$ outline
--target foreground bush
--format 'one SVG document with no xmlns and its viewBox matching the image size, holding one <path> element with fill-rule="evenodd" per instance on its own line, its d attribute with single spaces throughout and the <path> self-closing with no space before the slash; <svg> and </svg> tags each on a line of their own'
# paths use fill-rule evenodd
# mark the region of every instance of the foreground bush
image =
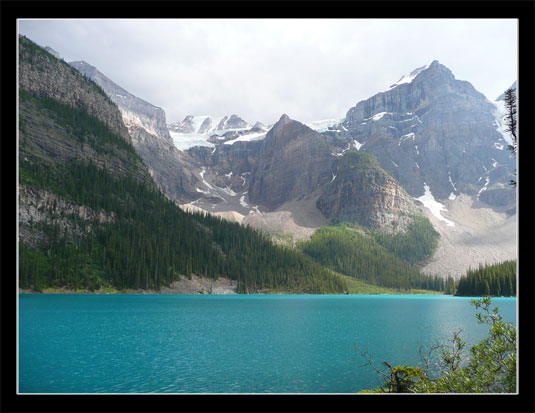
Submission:
<svg viewBox="0 0 535 413">
<path fill-rule="evenodd" d="M 360 353 L 374 370 L 385 378 L 385 383 L 377 390 L 363 390 L 362 393 L 516 393 L 517 340 L 516 327 L 512 322 L 504 322 L 496 307 L 491 310 L 491 298 L 487 297 L 477 300 L 471 300 L 470 304 L 483 311 L 475 315 L 479 323 L 489 325 L 489 336 L 470 349 L 470 359 L 464 360 L 462 352 L 466 344 L 461 338 L 458 332 L 454 332 L 453 337 L 448 345 L 438 345 L 431 348 L 426 356 L 423 355 L 424 367 L 392 366 L 386 362 L 382 362 L 383 368 L 379 369 L 374 366 L 366 352 L 355 346 Z M 432 353 L 437 350 L 441 353 L 439 364 L 441 375 L 435 378 L 430 377 L 429 364 Z"/>
</svg>

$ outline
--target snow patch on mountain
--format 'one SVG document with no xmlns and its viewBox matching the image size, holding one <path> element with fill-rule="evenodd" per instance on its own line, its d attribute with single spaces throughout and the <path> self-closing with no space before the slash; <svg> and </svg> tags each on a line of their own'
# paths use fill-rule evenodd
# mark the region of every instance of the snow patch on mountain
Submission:
<svg viewBox="0 0 535 413">
<path fill-rule="evenodd" d="M 339 119 L 328 119 L 310 122 L 309 123 L 305 123 L 305 125 L 314 130 L 320 133 L 324 132 L 329 131 L 329 128 L 334 128 L 332 127 L 339 126 L 345 119 L 346 118 L 343 118 Z"/>
<path fill-rule="evenodd" d="M 189 133 L 180 133 L 169 130 L 170 135 L 176 148 L 183 151 L 188 149 L 192 147 L 198 146 L 215 147 L 214 143 L 208 142 L 209 136 L 205 134 Z"/>
<path fill-rule="evenodd" d="M 251 130 L 251 126 L 236 115 L 213 117 L 206 115 L 195 116 L 190 114 L 182 121 L 167 125 L 171 137 L 176 147 L 181 150 L 186 150 L 192 147 L 199 146 L 214 147 L 214 144 L 208 141 L 213 135 L 217 136 L 219 140 L 226 139 L 222 136 L 228 132 L 239 132 Z M 233 127 L 233 121 L 235 126 L 239 124 L 239 127 Z"/>
<path fill-rule="evenodd" d="M 204 175 L 206 171 L 206 169 L 207 168 L 203 167 L 200 173 L 201 178 L 204 184 L 209 188 L 213 190 L 214 188 L 204 179 Z"/>
<path fill-rule="evenodd" d="M 260 132 L 256 133 L 252 133 L 240 135 L 238 138 L 224 142 L 225 145 L 231 145 L 235 143 L 240 141 L 245 142 L 260 140 L 264 139 L 266 135 L 266 132 Z"/>
<path fill-rule="evenodd" d="M 401 135 L 398 145 L 399 147 L 403 141 L 407 139 L 410 139 L 415 140 L 415 134 L 411 132 L 411 133 L 406 134 L 402 136 Z"/>
<path fill-rule="evenodd" d="M 446 222 L 446 226 L 455 226 L 455 224 L 441 215 L 440 211 L 447 211 L 443 204 L 436 201 L 430 190 L 430 188 L 424 181 L 424 195 L 414 199 L 420 201 L 425 207 L 429 209 L 434 216 L 440 220 Z"/>
<path fill-rule="evenodd" d="M 409 75 L 405 75 L 403 76 L 395 83 L 388 88 L 387 91 L 391 90 L 398 86 L 402 84 L 406 84 L 410 83 L 423 71 L 429 68 L 430 65 L 425 65 L 412 71 Z"/>
<path fill-rule="evenodd" d="M 485 183 L 484 185 L 479 191 L 477 195 L 477 200 L 479 200 L 480 195 L 483 191 L 487 190 L 488 185 L 490 181 L 490 177 L 489 179 L 488 175 L 485 179 Z"/>
<path fill-rule="evenodd" d="M 247 192 L 245 192 L 241 197 L 239 201 L 241 205 L 245 208 L 250 208 L 250 207 L 247 203 L 246 201 L 245 203 L 245 194 L 247 194 Z"/>
</svg>

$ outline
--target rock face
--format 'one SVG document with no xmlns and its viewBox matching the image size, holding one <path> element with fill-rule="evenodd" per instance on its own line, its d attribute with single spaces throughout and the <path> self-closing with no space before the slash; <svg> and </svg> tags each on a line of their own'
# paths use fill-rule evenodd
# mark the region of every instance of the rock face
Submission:
<svg viewBox="0 0 535 413">
<path fill-rule="evenodd" d="M 91 115 L 96 117 L 127 142 L 131 143 L 131 139 L 116 105 L 110 100 L 106 94 L 93 83 L 89 82 L 74 69 L 24 37 L 20 35 L 19 40 L 19 87 L 37 96 L 51 98 L 76 108 L 83 108 Z"/>
<path fill-rule="evenodd" d="M 132 124 L 142 127 L 152 134 L 167 139 L 171 139 L 167 128 L 165 112 L 160 108 L 149 103 L 135 96 L 116 84 L 94 67 L 84 61 L 75 61 L 68 63 L 72 66 L 99 85 L 106 93 L 113 102 L 117 104 L 127 127 Z"/>
<path fill-rule="evenodd" d="M 215 148 L 201 147 L 190 148 L 187 152 L 203 166 L 201 175 L 202 184 L 196 189 L 199 193 L 194 205 L 211 212 L 226 211 L 236 211 L 245 215 L 251 214 L 253 218 L 242 221 L 263 229 L 269 226 L 276 232 L 281 232 L 281 219 L 287 219 L 287 226 L 292 228 L 292 222 L 298 223 L 293 232 L 297 237 L 303 228 L 317 228 L 319 222 L 326 224 L 333 218 L 358 222 L 363 225 L 389 232 L 404 230 L 411 221 L 411 215 L 420 213 L 416 203 L 386 171 L 368 154 L 348 151 L 356 146 L 349 145 L 340 152 L 333 154 L 331 142 L 335 137 L 327 137 L 283 114 L 262 140 L 229 143 L 233 141 L 214 142 Z M 361 159 L 358 169 L 353 168 L 352 163 L 355 158 Z M 263 215 L 253 219 L 261 210 Z"/>
<path fill-rule="evenodd" d="M 245 121 L 233 113 L 228 119 L 221 120 L 220 125 L 219 124 L 220 129 L 236 129 L 247 128 L 251 126 Z"/>
<path fill-rule="evenodd" d="M 267 134 L 260 147 L 257 157 L 257 161 L 253 170 L 249 190 L 249 199 L 254 203 L 260 204 L 270 210 L 274 210 L 288 200 L 301 198 L 314 192 L 319 186 L 328 182 L 330 178 L 330 171 L 333 158 L 323 136 L 301 123 L 290 119 L 287 115 L 283 115 Z"/>
<path fill-rule="evenodd" d="M 351 151 L 346 153 L 337 162 L 336 169 L 331 180 L 317 201 L 317 206 L 327 218 L 339 218 L 347 221 L 356 222 L 363 226 L 377 228 L 385 232 L 393 232 L 406 229 L 412 220 L 411 215 L 422 213 L 413 200 L 392 176 L 383 169 L 372 156 L 363 152 Z"/>
<path fill-rule="evenodd" d="M 193 159 L 187 154 L 177 149 L 169 140 L 161 138 L 148 132 L 145 128 L 137 125 L 130 124 L 128 129 L 132 139 L 134 148 L 149 168 L 151 175 L 164 194 L 169 198 L 179 202 L 188 202 L 197 198 L 195 188 L 199 181 L 196 174 L 200 169 L 199 163 Z"/>
<path fill-rule="evenodd" d="M 186 116 L 182 122 L 178 122 L 168 125 L 168 128 L 173 131 L 179 133 L 195 133 L 196 131 L 194 123 L 194 117 L 195 116 L 191 115 Z M 203 131 L 207 129 L 207 124 L 203 123 L 206 122 L 204 120 L 200 127 L 203 127 Z M 210 118 L 208 116 L 205 120 L 207 120 L 210 127 L 212 123 Z"/>
<path fill-rule="evenodd" d="M 507 150 L 506 138 L 497 130 L 497 107 L 480 93 L 468 82 L 455 79 L 451 71 L 436 60 L 429 65 L 418 69 L 392 86 L 387 90 L 359 103 L 348 111 L 343 126 L 348 129 L 347 138 L 362 143 L 362 149 L 375 155 L 382 167 L 390 171 L 398 180 L 411 196 L 418 197 L 424 193 L 424 182 L 428 185 L 436 198 L 443 200 L 463 193 L 477 197 L 484 191 L 493 189 L 494 195 L 485 200 L 495 206 L 510 205 L 510 194 L 502 189 L 512 177 L 515 161 Z"/>
<path fill-rule="evenodd" d="M 127 147 L 116 137 L 131 142 L 130 136 L 123 123 L 118 109 L 97 85 L 90 81 L 64 62 L 59 60 L 25 38 L 20 37 L 19 51 L 21 55 L 19 70 L 19 163 L 21 175 L 28 174 L 29 169 L 40 172 L 44 169 L 61 180 L 62 170 L 74 160 L 91 163 L 118 178 L 133 178 L 151 187 L 155 187 L 148 169 L 135 154 L 129 143 Z M 18 189 L 19 197 L 19 218 L 20 240 L 27 245 L 36 246 L 48 239 L 40 229 L 39 224 L 58 225 L 61 234 L 71 239 L 79 239 L 84 233 L 92 230 L 92 223 L 113 223 L 113 216 L 66 199 L 50 190 L 41 189 L 22 175 Z M 46 98 L 80 109 L 104 123 L 116 136 L 95 144 L 90 144 L 93 132 L 80 132 L 72 125 L 65 125 L 57 109 Z"/>
<path fill-rule="evenodd" d="M 91 65 L 83 61 L 71 62 L 69 64 L 99 85 L 112 101 L 116 103 L 121 113 L 124 122 L 132 139 L 132 144 L 145 163 L 150 169 L 151 174 L 157 184 L 168 197 L 179 202 L 188 202 L 196 199 L 195 188 L 198 182 L 195 172 L 200 170 L 199 164 L 187 154 L 177 149 L 172 142 L 166 122 L 166 116 L 163 110 L 135 96 L 119 86 Z"/>
<path fill-rule="evenodd" d="M 91 224 L 83 228 L 78 224 L 74 224 L 78 220 L 85 221 L 89 223 L 93 222 L 104 223 L 110 223 L 114 221 L 114 214 L 107 214 L 102 211 L 96 211 L 86 206 L 76 204 L 48 191 L 21 186 L 19 190 L 19 216 L 20 242 L 35 247 L 47 239 L 46 235 L 40 231 L 36 225 L 41 224 L 57 224 L 61 233 L 70 239 L 81 239 L 84 233 L 92 230 Z M 67 219 L 67 216 L 74 219 Z"/>
</svg>

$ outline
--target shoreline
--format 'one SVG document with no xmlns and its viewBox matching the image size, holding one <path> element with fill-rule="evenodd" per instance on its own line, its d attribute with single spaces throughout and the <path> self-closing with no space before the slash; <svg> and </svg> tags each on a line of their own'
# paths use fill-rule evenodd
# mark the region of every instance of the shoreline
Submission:
<svg viewBox="0 0 535 413">
<path fill-rule="evenodd" d="M 338 296 L 353 295 L 372 295 L 376 296 L 399 295 L 408 296 L 406 295 L 417 296 L 447 296 L 446 294 L 436 293 L 407 293 L 403 292 L 381 293 L 313 293 L 295 292 L 273 291 L 261 291 L 250 293 L 244 293 L 208 292 L 187 292 L 171 291 L 139 290 L 129 289 L 125 290 L 103 291 L 72 290 L 60 288 L 47 288 L 42 291 L 31 290 L 27 289 L 19 289 L 18 294 L 74 294 L 82 295 L 86 294 L 103 295 L 123 295 L 127 294 L 136 295 L 326 295 L 334 295 Z M 449 296 L 456 297 L 451 295 Z"/>
</svg>

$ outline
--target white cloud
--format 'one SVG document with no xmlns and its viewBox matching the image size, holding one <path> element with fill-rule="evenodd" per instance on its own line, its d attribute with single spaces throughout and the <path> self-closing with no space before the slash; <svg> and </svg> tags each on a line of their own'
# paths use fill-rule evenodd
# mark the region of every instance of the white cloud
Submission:
<svg viewBox="0 0 535 413">
<path fill-rule="evenodd" d="M 182 119 L 189 114 L 211 114 L 215 116 L 234 113 L 251 122 L 273 123 L 284 113 L 302 122 L 343 117 L 349 108 L 358 102 L 386 89 L 403 75 L 436 59 L 451 69 L 457 79 L 467 80 L 490 99 L 494 99 L 516 79 L 517 44 L 516 19 L 434 19 L 430 20 L 346 19 L 230 19 L 122 20 L 104 19 L 100 20 L 19 20 L 20 32 L 39 44 L 52 47 L 68 60 L 85 60 L 130 92 L 164 109 L 169 123 Z"/>
</svg>

